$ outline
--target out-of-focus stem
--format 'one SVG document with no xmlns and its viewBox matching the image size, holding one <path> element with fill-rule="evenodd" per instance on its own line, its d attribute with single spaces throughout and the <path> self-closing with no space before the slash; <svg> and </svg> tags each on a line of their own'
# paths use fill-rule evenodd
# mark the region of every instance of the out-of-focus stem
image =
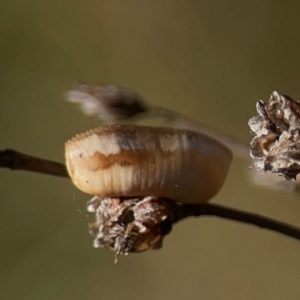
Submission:
<svg viewBox="0 0 300 300">
<path fill-rule="evenodd" d="M 233 153 L 241 157 L 246 159 L 250 159 L 249 152 L 249 145 L 238 140 L 228 135 L 221 133 L 205 124 L 201 122 L 188 117 L 175 111 L 173 111 L 163 107 L 155 107 L 150 111 L 151 115 L 159 117 L 165 120 L 173 123 L 173 126 L 188 129 L 194 130 L 202 133 L 221 142 L 227 146 Z"/>
</svg>

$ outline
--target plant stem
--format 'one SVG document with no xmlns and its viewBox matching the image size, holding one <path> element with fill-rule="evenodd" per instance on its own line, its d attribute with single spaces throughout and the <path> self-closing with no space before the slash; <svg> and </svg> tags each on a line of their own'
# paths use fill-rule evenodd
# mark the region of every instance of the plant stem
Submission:
<svg viewBox="0 0 300 300">
<path fill-rule="evenodd" d="M 268 229 L 287 236 L 291 237 L 295 239 L 300 240 L 300 229 L 298 228 L 271 218 L 252 213 L 247 212 L 219 205 L 213 204 L 186 204 L 182 205 L 181 214 L 178 219 L 178 221 L 187 217 L 210 216 L 220 217 L 221 218 L 248 224 L 254 225 L 264 229 Z"/>
<path fill-rule="evenodd" d="M 268 229 L 273 231 L 293 238 L 300 241 L 300 229 L 288 224 L 269 218 L 259 215 L 235 209 L 214 204 L 185 204 L 183 205 L 178 205 L 177 208 L 178 212 L 176 214 L 177 217 L 175 221 L 176 222 L 188 217 L 208 216 L 212 216 L 257 226 L 261 228 Z M 14 170 L 20 170 L 33 172 L 62 177 L 69 178 L 66 168 L 64 164 L 31 156 L 9 149 L 0 152 L 0 168 L 6 168 Z"/>
<path fill-rule="evenodd" d="M 5 150 L 0 152 L 0 168 L 7 168 L 13 170 L 19 170 L 28 171 L 46 174 L 48 175 L 64 177 L 68 177 L 68 174 L 65 165 L 59 163 L 44 159 L 39 158 L 18 152 L 10 149 Z"/>
</svg>

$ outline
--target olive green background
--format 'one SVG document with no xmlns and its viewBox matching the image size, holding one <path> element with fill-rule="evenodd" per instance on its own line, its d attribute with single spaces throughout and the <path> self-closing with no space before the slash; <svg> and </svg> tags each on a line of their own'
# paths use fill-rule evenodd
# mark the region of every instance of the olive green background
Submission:
<svg viewBox="0 0 300 300">
<path fill-rule="evenodd" d="M 182 1 L 160 0 L 146 1 L 112 0 L 108 1 L 0 0 L 0 148 L 9 148 L 63 162 L 63 143 L 73 135 L 97 125 L 99 121 L 84 116 L 77 108 L 64 101 L 62 95 L 75 81 L 82 80 L 90 83 L 109 82 L 130 86 L 146 97 L 149 102 L 177 110 L 247 142 L 251 139 L 246 120 L 255 113 L 255 102 L 259 99 L 267 99 L 274 89 L 300 99 L 300 34 L 299 1 Z M 178 224 L 166 239 L 163 250 L 122 257 L 117 265 L 113 265 L 113 254 L 107 250 L 92 249 L 92 238 L 87 231 L 87 224 L 90 220 L 85 211 L 85 202 L 91 197 L 76 190 L 68 180 L 47 176 L 0 169 L 0 299 L 52 300 L 99 299 L 185 299 L 245 299 L 300 299 L 300 243 L 280 235 L 253 227 L 214 218 L 191 219 Z M 213 201 L 267 215 L 300 226 L 300 197 L 293 193 L 263 189 L 250 183 L 247 176 L 249 162 L 235 159 L 228 179 L 222 191 Z"/>
</svg>

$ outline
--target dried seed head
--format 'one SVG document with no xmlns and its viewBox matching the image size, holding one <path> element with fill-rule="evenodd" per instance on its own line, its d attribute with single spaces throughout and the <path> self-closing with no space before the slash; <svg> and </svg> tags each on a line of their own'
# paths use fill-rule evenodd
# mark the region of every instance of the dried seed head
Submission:
<svg viewBox="0 0 300 300">
<path fill-rule="evenodd" d="M 171 128 L 160 128 L 137 126 L 126 126 L 115 125 L 101 127 L 76 136 L 65 144 L 66 156 L 66 165 L 73 183 L 81 190 L 89 194 L 105 197 L 143 197 L 147 196 L 164 197 L 175 201 L 189 203 L 206 202 L 218 193 L 226 178 L 232 157 L 231 152 L 222 144 L 208 137 L 196 132 Z"/>
<path fill-rule="evenodd" d="M 131 252 L 140 252 L 152 249 L 161 249 L 164 236 L 170 233 L 174 219 L 173 213 L 177 210 L 175 203 L 167 199 L 150 197 L 126 199 L 118 198 L 100 198 L 96 196 L 88 202 L 88 211 L 95 213 L 96 221 L 90 225 L 90 233 L 95 236 L 94 245 L 96 248 L 105 247 L 114 251 L 117 259 L 120 254 L 127 254 Z"/>
<path fill-rule="evenodd" d="M 258 115 L 249 120 L 249 126 L 254 135 L 250 145 L 250 153 L 254 160 L 254 167 L 259 170 L 268 171 L 278 174 L 286 179 L 295 179 L 300 170 L 300 102 L 294 100 L 288 96 L 281 95 L 277 92 L 273 92 L 270 97 L 267 103 L 263 102 L 262 100 L 258 101 L 256 106 Z"/>
</svg>

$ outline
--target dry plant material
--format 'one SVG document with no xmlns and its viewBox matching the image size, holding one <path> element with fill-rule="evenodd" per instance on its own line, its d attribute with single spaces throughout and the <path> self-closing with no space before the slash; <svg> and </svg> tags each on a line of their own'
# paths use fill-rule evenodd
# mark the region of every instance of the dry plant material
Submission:
<svg viewBox="0 0 300 300">
<path fill-rule="evenodd" d="M 70 176 L 74 184 L 81 190 L 96 197 L 91 200 L 88 205 L 89 211 L 96 213 L 96 222 L 91 225 L 91 232 L 96 235 L 95 246 L 107 247 L 115 251 L 116 255 L 161 248 L 163 236 L 171 230 L 174 211 L 179 210 L 175 202 L 182 203 L 206 203 L 219 192 L 227 176 L 232 158 L 231 152 L 222 144 L 200 133 L 188 130 L 183 130 L 172 128 L 125 125 L 113 125 L 103 126 L 76 136 L 65 144 L 66 156 L 66 165 Z"/>
<path fill-rule="evenodd" d="M 266 103 L 261 100 L 257 102 L 256 107 L 258 115 L 249 120 L 249 125 L 254 135 L 250 145 L 250 153 L 254 160 L 254 168 L 261 170 L 278 174 L 285 179 L 290 180 L 295 180 L 300 170 L 300 141 L 299 137 L 300 121 L 300 102 L 294 100 L 288 96 L 279 94 L 278 92 L 273 92 Z"/>
<path fill-rule="evenodd" d="M 96 196 L 87 203 L 89 213 L 94 213 L 96 217 L 96 221 L 90 225 L 90 233 L 95 236 L 94 243 L 94 248 L 101 248 L 105 247 L 115 251 L 115 262 L 117 262 L 118 257 L 121 253 L 126 255 L 131 252 L 140 252 L 152 249 L 158 249 L 162 247 L 163 238 L 171 232 L 172 226 L 176 219 L 174 214 L 177 210 L 174 202 L 166 199 L 148 196 L 149 197 L 131 198 L 101 198 Z"/>
</svg>

